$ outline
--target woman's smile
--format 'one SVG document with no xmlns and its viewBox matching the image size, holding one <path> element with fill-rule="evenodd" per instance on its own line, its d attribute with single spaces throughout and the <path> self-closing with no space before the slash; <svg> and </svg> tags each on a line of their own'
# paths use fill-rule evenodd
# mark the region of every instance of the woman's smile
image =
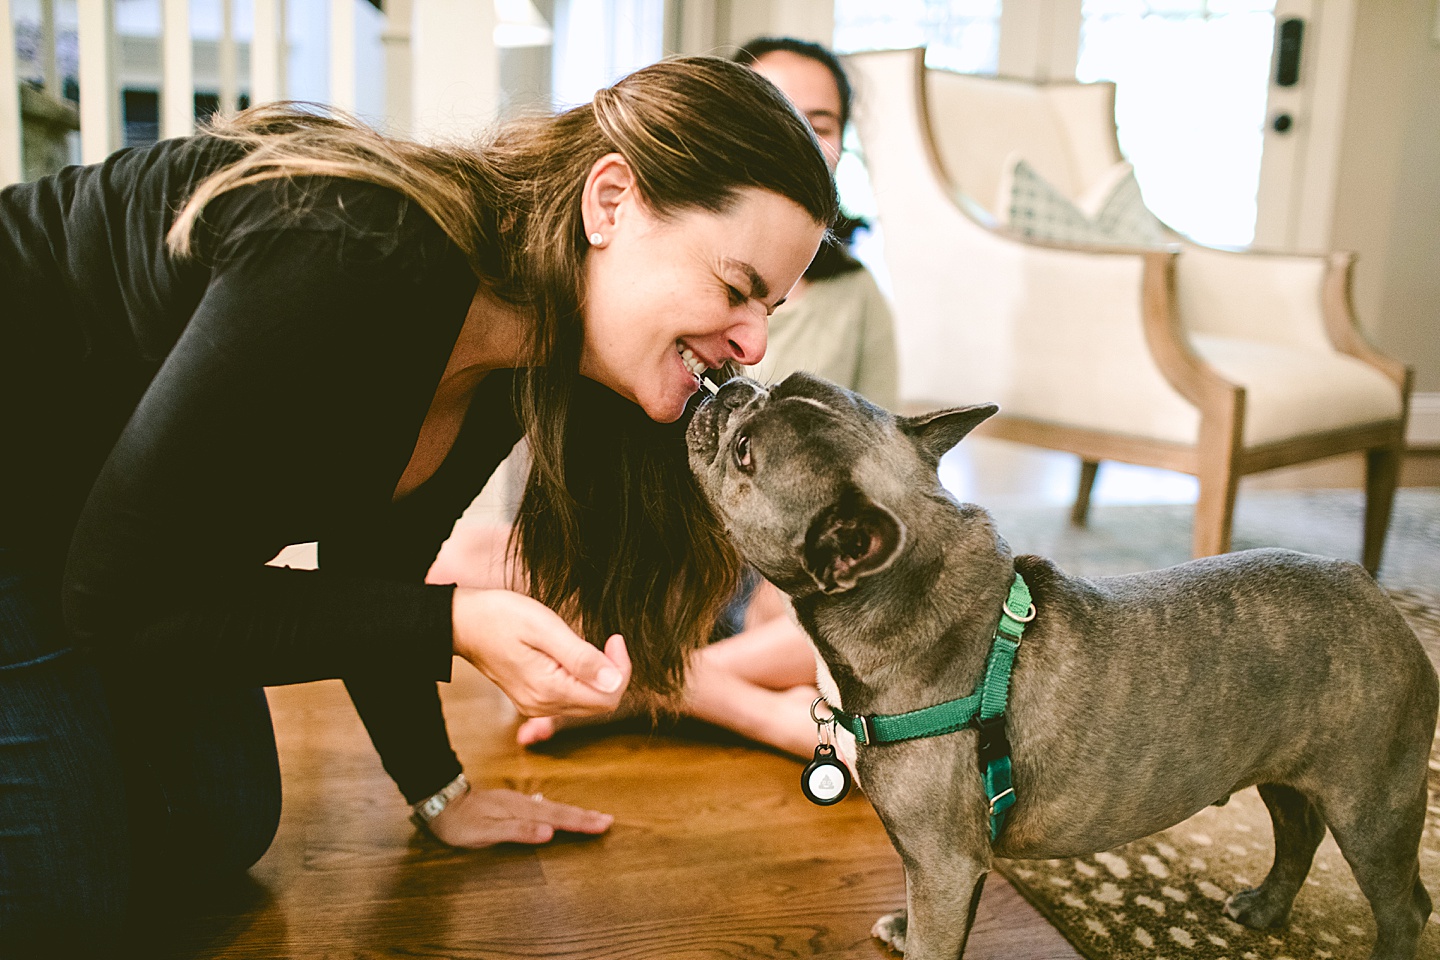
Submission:
<svg viewBox="0 0 1440 960">
<path fill-rule="evenodd" d="M 611 187 L 609 204 L 596 203 L 593 218 L 603 242 L 592 247 L 588 256 L 583 373 L 639 404 L 654 421 L 671 422 L 680 417 L 706 371 L 730 361 L 752 365 L 765 355 L 769 314 L 783 299 L 813 257 L 825 229 L 794 201 L 758 188 L 740 188 L 723 212 L 694 208 L 659 217 L 638 200 L 627 172 L 618 165 L 607 172 Z"/>
</svg>

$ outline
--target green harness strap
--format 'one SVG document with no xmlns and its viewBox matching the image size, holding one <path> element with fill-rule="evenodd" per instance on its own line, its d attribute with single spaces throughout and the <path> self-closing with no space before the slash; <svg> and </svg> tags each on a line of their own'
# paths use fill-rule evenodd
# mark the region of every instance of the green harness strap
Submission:
<svg viewBox="0 0 1440 960">
<path fill-rule="evenodd" d="M 1005 815 L 1016 799 L 1011 780 L 1010 746 L 1004 727 L 1011 671 L 1024 628 L 1036 616 L 1029 589 L 1023 578 L 1017 572 L 998 622 L 980 686 L 968 696 L 902 714 L 886 715 L 856 715 L 831 707 L 835 722 L 852 733 L 859 744 L 872 745 L 949 734 L 975 725 L 979 731 L 979 760 L 989 805 L 990 829 L 992 843 L 1003 828 Z"/>
</svg>

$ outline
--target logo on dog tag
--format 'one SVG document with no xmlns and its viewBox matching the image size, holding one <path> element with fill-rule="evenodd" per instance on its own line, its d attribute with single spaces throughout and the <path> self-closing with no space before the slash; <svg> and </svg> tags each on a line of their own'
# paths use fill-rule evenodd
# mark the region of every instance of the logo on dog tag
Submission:
<svg viewBox="0 0 1440 960">
<path fill-rule="evenodd" d="M 831 805 L 843 799 L 850 786 L 851 778 L 847 767 L 836 759 L 834 745 L 822 744 L 816 747 L 813 761 L 802 771 L 801 782 L 802 791 L 808 800 L 819 805 Z"/>
</svg>

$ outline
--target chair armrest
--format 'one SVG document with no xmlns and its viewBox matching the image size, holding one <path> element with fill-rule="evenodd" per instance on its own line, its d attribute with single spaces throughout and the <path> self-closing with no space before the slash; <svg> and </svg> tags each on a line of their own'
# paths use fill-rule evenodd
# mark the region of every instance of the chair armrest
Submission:
<svg viewBox="0 0 1440 960">
<path fill-rule="evenodd" d="M 1219 250 L 1185 243 L 1176 268 L 1177 302 L 1184 327 L 1189 332 L 1260 341 L 1330 353 L 1337 349 L 1327 328 L 1325 300 L 1329 262 L 1321 256 Z"/>
<path fill-rule="evenodd" d="M 1380 352 L 1371 345 L 1364 335 L 1355 316 L 1352 290 L 1355 255 L 1349 251 L 1340 251 L 1329 254 L 1323 292 L 1323 314 L 1326 331 L 1334 348 L 1340 352 L 1365 362 L 1389 378 L 1400 387 L 1404 401 L 1408 405 L 1413 371 L 1400 361 Z"/>
</svg>

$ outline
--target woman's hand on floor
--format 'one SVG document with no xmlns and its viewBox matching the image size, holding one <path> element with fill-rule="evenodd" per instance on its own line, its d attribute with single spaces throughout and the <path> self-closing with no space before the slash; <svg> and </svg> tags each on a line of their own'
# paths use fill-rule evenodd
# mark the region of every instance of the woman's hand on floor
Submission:
<svg viewBox="0 0 1440 960">
<path fill-rule="evenodd" d="M 607 642 L 603 653 L 575 633 L 559 615 L 534 599 L 512 591 L 456 587 L 452 615 L 455 653 L 475 665 L 483 674 L 496 683 L 524 716 L 583 716 L 612 712 L 618 707 L 630 678 L 631 666 L 623 638 L 614 634 Z"/>
<path fill-rule="evenodd" d="M 613 822 L 613 816 L 544 799 L 540 794 L 526 795 L 509 789 L 470 790 L 451 802 L 428 823 L 429 830 L 436 838 L 452 847 L 481 848 L 504 842 L 538 844 L 548 842 L 557 831 L 591 834 L 605 833 Z"/>
</svg>

